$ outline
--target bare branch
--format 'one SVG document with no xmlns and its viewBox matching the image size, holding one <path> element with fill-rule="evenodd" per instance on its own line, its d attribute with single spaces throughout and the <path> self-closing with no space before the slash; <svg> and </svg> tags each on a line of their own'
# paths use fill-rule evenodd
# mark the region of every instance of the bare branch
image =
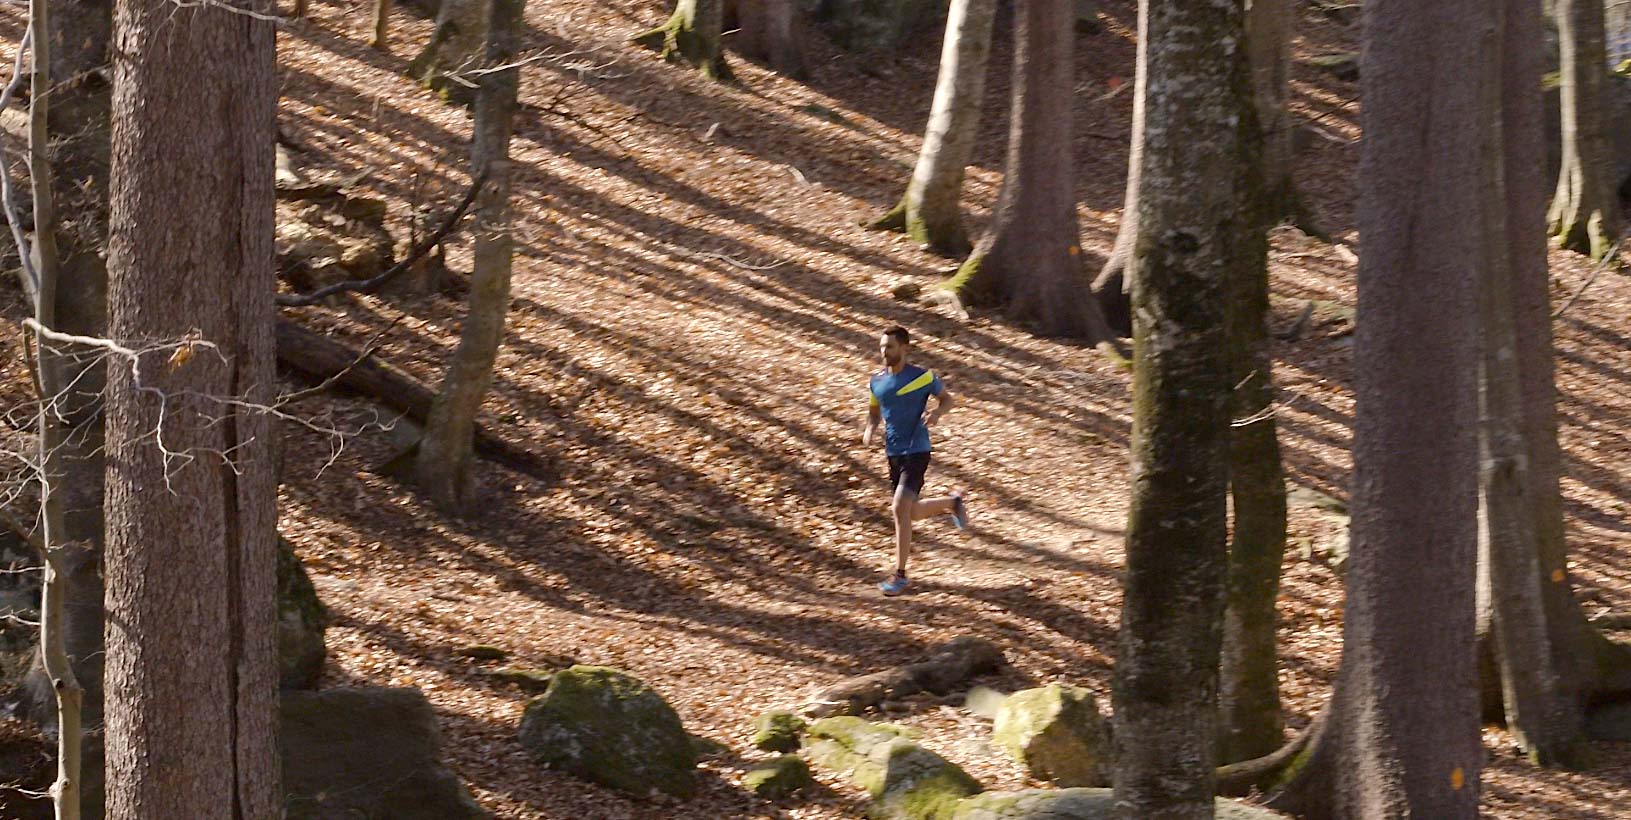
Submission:
<svg viewBox="0 0 1631 820">
<path fill-rule="evenodd" d="M 1621 242 L 1617 241 L 1599 261 L 1587 278 L 1571 297 L 1564 302 L 1550 317 L 1554 321 L 1562 316 L 1583 294 L 1610 263 L 1617 261 Z"/>
</svg>

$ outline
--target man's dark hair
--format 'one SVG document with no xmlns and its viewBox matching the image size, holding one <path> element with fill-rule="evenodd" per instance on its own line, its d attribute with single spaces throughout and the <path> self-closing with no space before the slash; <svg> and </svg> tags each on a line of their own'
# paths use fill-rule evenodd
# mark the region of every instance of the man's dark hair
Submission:
<svg viewBox="0 0 1631 820">
<path fill-rule="evenodd" d="M 892 337 L 899 343 L 903 345 L 910 345 L 910 335 L 908 330 L 902 326 L 895 325 L 884 331 L 884 335 Z"/>
</svg>

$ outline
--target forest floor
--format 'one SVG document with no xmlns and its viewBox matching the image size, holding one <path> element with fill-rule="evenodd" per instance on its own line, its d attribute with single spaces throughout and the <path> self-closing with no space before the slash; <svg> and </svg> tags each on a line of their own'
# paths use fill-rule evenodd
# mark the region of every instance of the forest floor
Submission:
<svg viewBox="0 0 1631 820">
<path fill-rule="evenodd" d="M 932 94 L 939 37 L 884 58 L 844 55 L 816 42 L 813 78 L 801 84 L 735 59 L 740 85 L 717 85 L 624 43 L 668 13 L 659 0 L 552 0 L 531 4 L 516 158 L 517 249 L 510 325 L 483 420 L 495 432 L 551 459 L 557 476 L 547 482 L 480 464 L 475 513 L 459 521 L 438 515 L 412 491 L 372 471 L 396 446 L 385 431 L 337 438 L 289 426 L 280 527 L 304 560 L 332 617 L 325 684 L 419 686 L 440 714 L 449 764 L 496 816 L 539 818 L 839 818 L 860 816 L 862 795 L 829 775 L 816 793 L 773 804 L 737 786 L 755 714 L 798 705 L 830 682 L 900 663 L 957 634 L 979 634 L 1004 648 L 1012 669 L 979 682 L 1004 691 L 1059 681 L 1087 687 L 1106 711 L 1117 621 L 1126 499 L 1130 374 L 1092 349 L 1035 336 L 991 313 L 962 320 L 941 307 L 890 296 L 901 279 L 933 286 L 955 263 L 859 225 L 894 204 L 911 169 Z M 1288 228 L 1276 231 L 1272 256 L 1275 326 L 1288 327 L 1310 299 L 1317 308 L 1305 334 L 1275 347 L 1281 443 L 1294 496 L 1281 602 L 1282 689 L 1291 729 L 1303 727 L 1328 697 L 1341 646 L 1341 584 L 1324 557 L 1345 526 L 1311 499 L 1346 496 L 1351 436 L 1352 257 Z M 429 34 L 429 22 L 400 10 L 390 51 L 367 48 L 368 3 L 316 0 L 309 17 L 281 30 L 282 126 L 311 168 L 367 175 L 357 187 L 390 199 L 392 223 L 404 236 L 414 202 L 441 207 L 463 192 L 470 118 L 403 79 L 402 70 Z M 1631 327 L 1631 277 L 1606 273 L 1556 323 L 1573 571 L 1590 614 L 1631 611 Z M 563 657 L 628 670 L 668 697 L 692 731 L 728 745 L 730 753 L 706 762 L 702 793 L 685 803 L 633 800 L 537 766 L 515 740 L 527 694 L 491 678 L 495 666 L 551 666 Z M 915 330 L 918 361 L 938 372 L 961 400 L 937 431 L 928 492 L 966 489 L 976 528 L 966 536 L 937 521 L 921 526 L 913 595 L 889 600 L 876 593 L 892 554 L 883 455 L 858 443 L 878 331 L 897 321 Z M 1088 271 L 1110 251 L 1122 202 L 1133 75 L 1132 3 L 1103 3 L 1104 31 L 1078 39 L 1076 173 Z M 1489 730 L 1483 801 L 1490 818 L 1619 818 L 1631 807 L 1631 745 L 1600 744 L 1591 769 L 1556 773 L 1525 764 L 1504 732 Z M 1352 247 L 1358 86 L 1301 63 L 1294 72 L 1297 110 L 1311 123 L 1297 178 L 1323 225 Z M 434 385 L 460 328 L 461 303 L 434 297 L 357 298 L 300 312 L 300 321 L 359 346 L 378 336 L 381 356 Z M 989 726 L 951 699 L 911 699 L 889 715 L 993 789 L 1040 786 L 989 744 Z M 1011 24 L 1000 21 L 978 153 L 965 190 L 971 227 L 982 227 L 997 193 L 1006 132 Z M 1303 18 L 1298 56 L 1356 50 L 1357 28 L 1310 13 Z M 339 428 L 366 427 L 379 411 L 357 398 L 306 398 L 295 411 Z M 1590 274 L 1579 257 L 1553 253 L 1554 288 L 1563 299 Z M 504 663 L 469 660 L 458 649 L 491 643 L 511 654 Z M 0 10 L 0 34 L 18 40 L 18 11 Z M 468 265 L 464 238 L 449 251 L 455 269 Z"/>
</svg>

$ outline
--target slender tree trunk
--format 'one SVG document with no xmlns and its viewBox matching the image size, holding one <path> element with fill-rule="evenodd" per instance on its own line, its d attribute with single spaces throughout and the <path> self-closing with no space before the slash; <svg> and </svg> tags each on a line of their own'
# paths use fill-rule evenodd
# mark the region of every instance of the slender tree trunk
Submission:
<svg viewBox="0 0 1631 820">
<path fill-rule="evenodd" d="M 720 80 L 732 80 L 732 74 L 723 56 L 721 41 L 723 30 L 723 0 L 677 0 L 675 12 L 665 24 L 631 38 L 634 43 L 657 52 L 668 62 L 685 64 L 698 69 L 706 76 Z"/>
<path fill-rule="evenodd" d="M 1116 238 L 1111 253 L 1093 281 L 1093 290 L 1109 328 L 1119 336 L 1129 336 L 1133 333 L 1130 302 L 1131 284 L 1127 277 L 1127 267 L 1138 230 L 1138 196 L 1140 185 L 1140 171 L 1145 138 L 1145 102 L 1147 91 L 1148 0 L 1138 0 L 1138 27 L 1135 66 L 1134 97 L 1130 138 L 1129 161 L 1123 208 Z"/>
<path fill-rule="evenodd" d="M 1229 478 L 1234 509 L 1219 694 L 1219 756 L 1226 764 L 1271 754 L 1280 746 L 1285 732 L 1278 690 L 1276 608 L 1286 536 L 1286 493 L 1274 413 L 1267 258 L 1269 217 L 1277 200 L 1263 188 L 1257 169 L 1261 130 L 1249 136 L 1244 154 L 1252 166 L 1244 185 L 1249 225 L 1237 249 L 1228 287 L 1230 383 L 1233 387 Z"/>
<path fill-rule="evenodd" d="M 374 0 L 371 15 L 373 33 L 369 41 L 371 47 L 382 51 L 388 49 L 388 36 L 389 18 L 392 8 L 392 0 Z"/>
<path fill-rule="evenodd" d="M 874 224 L 880 228 L 905 231 L 912 239 L 939 254 L 958 257 L 969 253 L 970 243 L 961 221 L 960 196 L 964 173 L 972 155 L 980 116 L 996 6 L 995 0 L 953 0 L 949 11 L 936 90 L 923 146 L 902 201 Z"/>
<path fill-rule="evenodd" d="M 1617 189 L 1610 179 L 1609 141 L 1604 125 L 1607 73 L 1604 37 L 1604 9 L 1601 0 L 1557 0 L 1555 17 L 1558 27 L 1560 50 L 1560 104 L 1562 120 L 1562 160 L 1558 182 L 1548 217 L 1550 232 L 1565 248 L 1589 254 L 1594 259 L 1602 257 L 1617 239 L 1621 228 Z"/>
<path fill-rule="evenodd" d="M 213 6 L 179 8 L 166 0 L 117 0 L 115 19 L 114 131 L 110 185 L 109 336 L 141 351 L 136 357 L 116 356 L 108 374 L 107 599 L 107 720 L 108 811 L 112 817 L 274 818 L 283 812 L 275 732 L 277 686 L 274 439 L 269 416 L 254 408 L 274 400 L 273 299 L 273 188 L 276 85 L 270 2 L 241 6 L 257 16 Z"/>
<path fill-rule="evenodd" d="M 1365 4 L 1364 110 L 1359 229 L 1366 238 L 1360 263 L 1355 360 L 1357 411 L 1354 436 L 1353 547 L 1347 572 L 1343 660 L 1329 716 L 1295 765 L 1295 776 L 1270 804 L 1309 818 L 1476 818 L 1482 756 L 1474 648 L 1477 533 L 1477 288 L 1490 238 L 1483 209 L 1505 206 L 1486 199 L 1480 183 L 1491 155 L 1465 149 L 1465 136 L 1487 130 L 1492 73 L 1483 69 L 1499 59 L 1498 8 L 1492 0 L 1444 0 L 1433 4 L 1381 2 Z"/>
<path fill-rule="evenodd" d="M 1010 139 L 1004 179 L 994 223 L 947 286 L 966 304 L 1004 307 L 1012 318 L 1032 324 L 1037 332 L 1098 342 L 1111 338 L 1083 270 L 1078 235 L 1071 150 L 1074 20 L 1070 0 L 1031 0 L 1018 8 Z"/>
<path fill-rule="evenodd" d="M 785 76 L 802 80 L 808 73 L 805 61 L 803 41 L 806 35 L 798 0 L 725 0 L 724 30 L 736 29 L 731 42 L 732 49 L 744 56 L 764 63 Z"/>
<path fill-rule="evenodd" d="M 482 75 L 477 104 L 472 156 L 473 174 L 487 173 L 488 183 L 478 200 L 469 308 L 460 341 L 432 410 L 417 453 L 415 470 L 418 482 L 444 510 L 456 512 L 462 509 L 472 456 L 475 415 L 489 386 L 508 311 L 512 248 L 509 201 L 510 187 L 509 145 L 517 99 L 519 68 L 511 68 Z M 511 62 L 515 53 L 524 0 L 495 0 L 487 61 L 495 66 Z"/>
<path fill-rule="evenodd" d="M 1116 803 L 1119 816 L 1130 818 L 1211 818 L 1213 814 L 1218 678 L 1227 573 L 1226 516 L 1231 406 L 1230 335 L 1227 307 L 1232 275 L 1244 279 L 1242 257 L 1262 253 L 1259 223 L 1251 212 L 1256 136 L 1245 55 L 1239 49 L 1244 22 L 1240 5 L 1149 0 L 1146 125 L 1138 192 L 1140 234 L 1133 259 L 1134 349 L 1133 487 L 1127 539 L 1127 570 L 1115 681 Z"/>
<path fill-rule="evenodd" d="M 1541 35 L 1541 13 L 1536 0 L 1501 0 L 1505 9 L 1500 74 L 1489 83 L 1491 122 L 1482 132 L 1491 157 L 1485 168 L 1486 202 L 1505 203 L 1505 209 L 1488 209 L 1488 264 L 1481 293 L 1482 343 L 1481 393 L 1482 505 L 1480 584 L 1487 592 L 1489 635 L 1498 674 L 1507 725 L 1531 759 L 1545 765 L 1581 763 L 1584 739 L 1578 698 L 1564 685 L 1549 630 L 1543 590 L 1549 582 L 1542 573 L 1537 506 L 1530 497 L 1537 486 L 1532 470 L 1523 382 L 1541 375 L 1525 370 L 1518 349 L 1518 282 L 1523 279 L 1547 280 L 1544 226 L 1545 201 L 1540 90 L 1540 56 L 1533 45 Z"/>
</svg>

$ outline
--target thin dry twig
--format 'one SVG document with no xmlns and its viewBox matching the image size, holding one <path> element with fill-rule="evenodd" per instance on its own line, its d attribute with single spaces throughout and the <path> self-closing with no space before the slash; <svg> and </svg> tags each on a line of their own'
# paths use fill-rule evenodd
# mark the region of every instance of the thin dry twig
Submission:
<svg viewBox="0 0 1631 820">
<path fill-rule="evenodd" d="M 1551 317 L 1554 321 L 1562 316 L 1584 293 L 1611 262 L 1617 262 L 1621 242 L 1617 241 L 1601 259 L 1578 289 L 1556 310 L 1552 313 Z"/>
</svg>

